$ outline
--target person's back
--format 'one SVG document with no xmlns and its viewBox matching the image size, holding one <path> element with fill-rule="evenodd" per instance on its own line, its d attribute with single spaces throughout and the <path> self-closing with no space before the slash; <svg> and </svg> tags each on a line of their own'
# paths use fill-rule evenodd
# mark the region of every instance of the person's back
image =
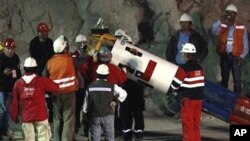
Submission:
<svg viewBox="0 0 250 141">
<path fill-rule="evenodd" d="M 50 137 L 50 129 L 48 121 L 48 116 L 45 99 L 45 92 L 56 92 L 60 90 L 58 85 L 48 78 L 42 77 L 37 76 L 37 64 L 34 58 L 29 57 L 25 60 L 24 67 L 25 73 L 21 78 L 17 80 L 13 89 L 13 96 L 11 106 L 11 117 L 13 121 L 17 123 L 18 121 L 19 106 L 21 106 L 22 118 L 22 129 L 24 134 L 25 140 L 29 140 L 42 139 L 45 141 L 49 141 Z"/>
<path fill-rule="evenodd" d="M 35 74 L 32 74 L 28 75 L 24 75 L 23 77 L 16 81 L 15 86 L 13 90 L 13 95 L 15 96 L 13 100 L 14 104 L 19 96 L 20 103 L 22 106 L 22 118 L 23 122 L 27 122 L 40 121 L 47 119 L 48 115 L 46 107 L 45 94 L 45 92 L 52 91 L 56 92 L 59 91 L 59 86 L 54 83 L 49 79 L 44 77 L 40 77 Z M 12 113 L 13 113 L 17 114 L 14 109 L 12 109 Z"/>
<path fill-rule="evenodd" d="M 88 90 L 89 103 L 91 103 L 91 105 L 89 108 L 92 110 L 87 114 L 92 117 L 101 117 L 111 115 L 115 114 L 114 113 L 114 112 L 110 106 L 110 103 L 115 99 L 114 96 L 114 84 L 112 84 L 104 80 L 99 80 L 92 82 L 88 87 L 87 92 Z M 102 89 L 102 91 L 98 91 L 98 89 Z M 104 90 L 106 89 L 107 91 Z"/>
<path fill-rule="evenodd" d="M 67 82 L 64 82 L 57 79 L 61 79 L 66 78 L 68 79 L 67 83 L 73 83 L 69 86 L 64 88 L 65 89 L 61 92 L 65 93 L 69 92 L 74 91 L 77 89 L 76 76 L 74 67 L 72 58 L 71 57 L 69 54 L 56 54 L 54 55 L 53 55 L 49 61 L 48 60 L 47 67 L 48 73 L 50 78 L 56 82 L 62 86 L 60 87 L 64 87 L 62 84 Z"/>
<path fill-rule="evenodd" d="M 74 131 L 74 127 L 75 99 L 75 92 L 78 88 L 78 81 L 75 70 L 72 57 L 70 56 L 68 52 L 69 50 L 69 46 L 67 38 L 65 36 L 61 35 L 54 41 L 53 46 L 54 51 L 56 54 L 51 57 L 48 62 L 46 68 L 43 73 L 44 76 L 48 76 L 51 79 L 56 83 L 58 84 L 61 89 L 58 95 L 54 96 L 53 99 L 53 105 L 54 113 L 53 111 L 54 121 L 54 140 L 61 141 L 69 141 L 73 140 Z"/>
<path fill-rule="evenodd" d="M 84 100 L 83 111 L 88 114 L 89 121 L 89 125 L 91 136 L 91 140 L 94 141 L 100 141 L 101 134 L 101 130 L 103 127 L 104 132 L 105 140 L 110 141 L 114 141 L 114 107 L 116 104 L 116 102 L 123 102 L 125 99 L 127 95 L 126 91 L 122 89 L 122 88 L 115 84 L 112 84 L 106 80 L 109 74 L 112 75 L 109 71 L 109 67 L 104 64 L 100 64 L 102 65 L 99 65 L 96 71 L 97 75 L 97 80 L 89 85 L 86 91 L 86 95 Z"/>
</svg>

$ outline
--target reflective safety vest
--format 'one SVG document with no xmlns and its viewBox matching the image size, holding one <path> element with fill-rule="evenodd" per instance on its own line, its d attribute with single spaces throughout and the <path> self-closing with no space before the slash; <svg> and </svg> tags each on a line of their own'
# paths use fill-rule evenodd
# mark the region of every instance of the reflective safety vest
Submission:
<svg viewBox="0 0 250 141">
<path fill-rule="evenodd" d="M 235 29 L 233 36 L 233 47 L 232 54 L 236 56 L 240 56 L 242 54 L 244 46 L 243 48 L 243 39 L 244 29 L 244 25 L 237 23 L 234 25 Z M 228 36 L 227 37 L 228 33 L 228 25 L 223 23 L 221 24 L 221 28 L 218 41 L 217 48 L 217 52 L 220 54 L 224 54 L 226 51 L 227 40 Z"/>
<path fill-rule="evenodd" d="M 77 79 L 76 72 L 74 67 L 73 60 L 70 55 L 66 54 L 56 54 L 50 59 L 49 60 L 47 64 L 47 67 L 50 79 L 52 79 L 55 83 L 59 84 L 61 91 L 60 91 L 62 94 L 71 92 L 77 90 L 78 81 Z"/>
</svg>

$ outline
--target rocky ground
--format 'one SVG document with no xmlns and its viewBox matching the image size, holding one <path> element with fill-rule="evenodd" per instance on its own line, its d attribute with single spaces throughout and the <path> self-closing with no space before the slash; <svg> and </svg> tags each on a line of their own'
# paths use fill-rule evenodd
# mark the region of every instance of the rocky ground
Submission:
<svg viewBox="0 0 250 141">
<path fill-rule="evenodd" d="M 175 118 L 162 115 L 163 116 L 153 116 L 145 111 L 145 135 L 143 140 L 148 141 L 181 141 L 182 135 L 180 120 Z M 202 141 L 229 141 L 229 124 L 219 119 L 213 117 L 204 113 L 203 114 L 202 123 L 201 127 L 202 131 Z M 12 128 L 14 131 L 15 138 L 13 140 L 17 141 L 21 141 L 23 140 L 21 132 L 21 128 L 20 124 L 16 125 L 12 125 Z M 76 137 L 76 141 L 87 141 L 87 137 L 82 136 L 82 133 L 79 133 Z M 115 138 L 116 141 L 122 141 L 122 137 L 120 136 Z M 9 139 L 5 137 L 4 140 L 9 140 Z"/>
</svg>

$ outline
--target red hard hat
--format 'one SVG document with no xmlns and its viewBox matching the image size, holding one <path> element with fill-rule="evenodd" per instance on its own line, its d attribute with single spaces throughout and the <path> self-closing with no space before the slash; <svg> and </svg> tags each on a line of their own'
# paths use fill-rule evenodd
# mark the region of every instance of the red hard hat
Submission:
<svg viewBox="0 0 250 141">
<path fill-rule="evenodd" d="M 15 42 L 12 38 L 9 38 L 5 39 L 4 43 L 4 47 L 11 48 L 15 48 L 16 46 L 15 47 Z"/>
<path fill-rule="evenodd" d="M 38 24 L 37 27 L 37 32 L 48 33 L 50 31 L 47 24 L 42 22 Z"/>
</svg>

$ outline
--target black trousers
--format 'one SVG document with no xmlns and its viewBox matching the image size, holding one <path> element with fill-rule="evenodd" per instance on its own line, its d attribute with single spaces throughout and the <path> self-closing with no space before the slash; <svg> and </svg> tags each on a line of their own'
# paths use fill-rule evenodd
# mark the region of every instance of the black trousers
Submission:
<svg viewBox="0 0 250 141">
<path fill-rule="evenodd" d="M 144 118 L 143 113 L 144 109 L 142 108 L 134 107 L 131 105 L 129 105 L 125 103 L 123 104 L 122 102 L 121 107 L 121 118 L 123 126 L 123 130 L 127 130 L 132 129 L 133 121 L 134 118 L 134 128 L 135 132 L 137 130 L 142 130 L 143 132 L 144 128 Z"/>
<path fill-rule="evenodd" d="M 52 100 L 52 96 L 53 95 L 49 94 L 48 93 L 49 97 L 46 97 L 47 107 L 49 111 L 49 114 L 48 117 L 49 115 L 48 119 L 50 123 L 53 122 L 53 109 Z"/>
<path fill-rule="evenodd" d="M 76 92 L 76 101 L 75 105 L 76 103 L 75 110 L 75 132 L 76 134 L 81 126 L 80 115 L 81 117 L 80 113 L 82 109 L 84 99 L 85 93 L 85 89 L 82 88 L 77 91 Z"/>
</svg>

